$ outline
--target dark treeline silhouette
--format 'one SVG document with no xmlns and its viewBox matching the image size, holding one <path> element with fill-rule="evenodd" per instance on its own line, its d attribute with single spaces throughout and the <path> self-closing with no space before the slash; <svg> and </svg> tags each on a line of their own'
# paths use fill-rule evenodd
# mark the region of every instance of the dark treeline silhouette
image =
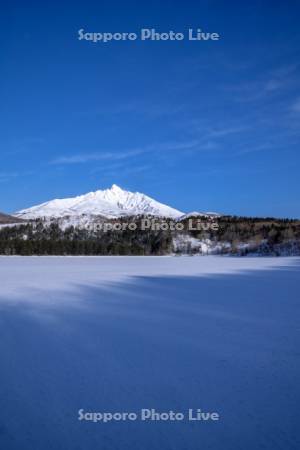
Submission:
<svg viewBox="0 0 300 450">
<path fill-rule="evenodd" d="M 185 253 L 191 254 L 200 253 L 199 247 L 195 248 L 189 240 L 205 241 L 209 240 L 215 253 L 243 255 L 251 254 L 274 255 L 300 255 L 300 220 L 222 216 L 218 218 L 201 218 L 203 223 L 218 223 L 218 228 L 213 230 L 206 226 L 204 230 L 189 229 L 190 224 L 196 224 L 199 218 L 186 219 L 181 222 L 184 226 L 184 230 L 141 230 L 140 223 L 141 218 L 130 218 L 138 224 L 136 230 L 126 229 L 122 231 L 113 230 L 105 232 L 100 229 L 82 229 L 78 227 L 70 226 L 64 229 L 56 222 L 46 223 L 41 220 L 33 221 L 29 223 L 0 228 L 0 254 L 5 255 L 164 255 L 174 253 L 180 254 Z M 185 246 L 175 248 L 174 241 L 179 237 L 185 239 Z M 163 219 L 168 223 L 170 219 Z M 117 219 L 122 222 L 126 219 Z"/>
</svg>

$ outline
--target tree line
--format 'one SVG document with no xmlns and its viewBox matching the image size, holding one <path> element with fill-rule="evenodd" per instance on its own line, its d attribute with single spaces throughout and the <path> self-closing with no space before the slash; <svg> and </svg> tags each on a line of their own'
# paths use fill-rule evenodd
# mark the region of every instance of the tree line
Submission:
<svg viewBox="0 0 300 450">
<path fill-rule="evenodd" d="M 180 249 L 174 250 L 174 238 L 179 235 L 200 240 L 210 240 L 212 244 L 227 244 L 221 247 L 219 253 L 226 253 L 244 255 L 251 253 L 257 253 L 269 255 L 284 254 L 300 255 L 300 221 L 287 219 L 236 217 L 227 216 L 223 216 L 212 219 L 219 224 L 217 230 L 200 231 L 190 230 L 186 228 L 182 231 L 162 230 L 142 230 L 138 226 L 136 230 L 107 231 L 82 229 L 78 227 L 70 226 L 64 229 L 56 222 L 46 223 L 41 220 L 34 221 L 15 226 L 0 227 L 0 255 L 162 255 L 185 252 L 191 254 L 199 252 L 190 245 L 185 246 L 184 251 Z M 141 218 L 131 219 L 139 222 Z M 186 220 L 181 221 L 187 224 Z"/>
</svg>

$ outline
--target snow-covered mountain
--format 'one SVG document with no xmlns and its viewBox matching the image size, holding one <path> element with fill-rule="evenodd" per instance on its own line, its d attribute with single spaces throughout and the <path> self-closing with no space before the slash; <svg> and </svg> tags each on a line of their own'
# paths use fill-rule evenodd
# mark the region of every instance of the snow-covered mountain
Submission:
<svg viewBox="0 0 300 450">
<path fill-rule="evenodd" d="M 134 193 L 124 190 L 114 184 L 110 189 L 96 191 L 72 198 L 61 199 L 57 199 L 26 209 L 21 210 L 15 213 L 14 216 L 25 219 L 50 218 L 59 218 L 69 216 L 76 217 L 84 215 L 93 216 L 103 216 L 109 218 L 114 218 L 132 215 L 147 214 L 160 217 L 167 217 L 177 219 L 183 215 L 184 213 L 161 203 L 139 192 Z"/>
<path fill-rule="evenodd" d="M 203 212 L 193 211 L 180 217 L 180 221 L 181 220 L 198 217 L 199 218 L 205 217 L 206 218 L 216 218 L 221 216 L 221 214 L 214 212 Z"/>
</svg>

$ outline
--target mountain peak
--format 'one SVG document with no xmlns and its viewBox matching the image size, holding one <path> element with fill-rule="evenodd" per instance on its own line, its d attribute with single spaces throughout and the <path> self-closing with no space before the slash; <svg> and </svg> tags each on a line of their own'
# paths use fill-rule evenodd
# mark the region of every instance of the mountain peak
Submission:
<svg viewBox="0 0 300 450">
<path fill-rule="evenodd" d="M 84 215 L 97 216 L 104 216 L 108 218 L 114 218 L 126 216 L 143 215 L 150 215 L 160 217 L 179 218 L 183 213 L 164 204 L 160 203 L 144 194 L 138 192 L 134 193 L 124 190 L 114 183 L 110 189 L 100 190 L 71 198 L 59 199 L 54 200 L 26 209 L 19 211 L 15 214 L 18 217 L 28 219 L 45 218 L 43 217 L 57 218 L 69 216 L 76 217 Z"/>
<path fill-rule="evenodd" d="M 117 185 L 116 184 L 112 184 L 111 188 L 110 189 L 111 191 L 116 192 L 124 192 L 124 190 Z"/>
</svg>

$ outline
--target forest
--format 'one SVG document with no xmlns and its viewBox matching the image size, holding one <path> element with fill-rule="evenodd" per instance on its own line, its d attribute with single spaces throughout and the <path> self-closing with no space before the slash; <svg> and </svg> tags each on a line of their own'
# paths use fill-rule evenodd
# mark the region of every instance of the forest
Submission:
<svg viewBox="0 0 300 450">
<path fill-rule="evenodd" d="M 16 225 L 0 226 L 0 255 L 125 255 L 212 254 L 229 254 L 243 256 L 250 254 L 269 255 L 300 255 L 300 220 L 222 216 L 212 220 L 218 223 L 218 227 L 202 227 L 207 231 L 190 228 L 190 218 L 182 221 L 184 229 L 180 231 L 172 229 L 141 229 L 142 217 L 132 217 L 130 221 L 135 221 L 136 225 L 133 230 L 126 227 L 116 231 L 115 227 L 105 232 L 102 230 L 110 227 L 92 227 L 87 229 L 71 225 L 63 228 L 56 221 L 46 222 L 38 220 Z M 202 241 L 206 243 L 205 252 L 201 246 Z M 211 222 L 212 218 L 202 218 L 203 221 Z M 200 220 L 194 217 L 195 224 Z M 168 219 L 160 219 L 164 222 Z"/>
</svg>

